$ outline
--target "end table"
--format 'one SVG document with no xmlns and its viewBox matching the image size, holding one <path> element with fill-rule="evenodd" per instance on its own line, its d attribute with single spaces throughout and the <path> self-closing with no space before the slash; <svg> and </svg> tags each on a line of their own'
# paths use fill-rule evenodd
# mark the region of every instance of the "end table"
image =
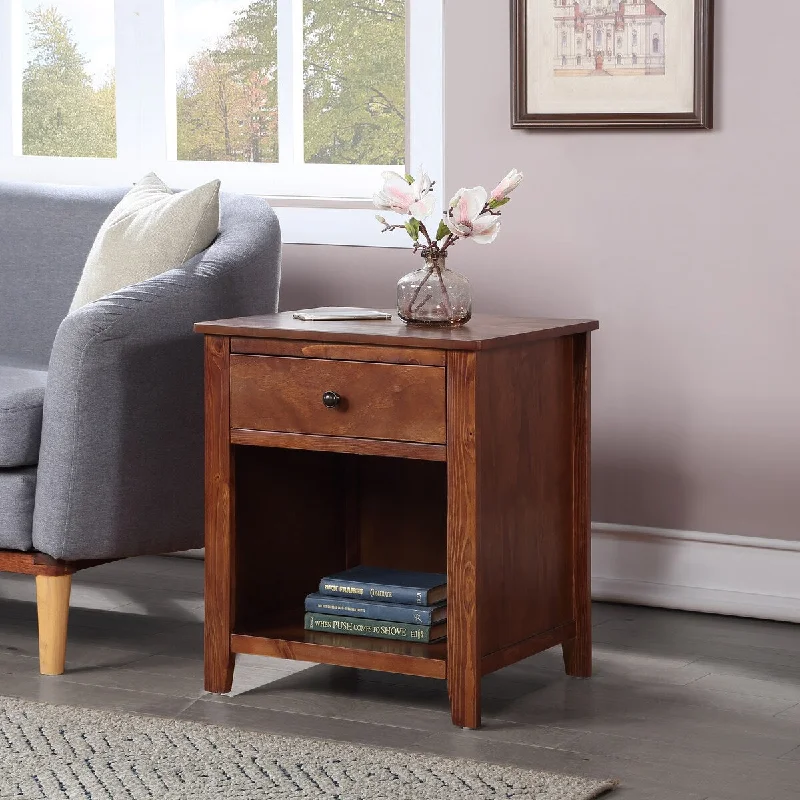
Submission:
<svg viewBox="0 0 800 800">
<path fill-rule="evenodd" d="M 590 320 L 546 320 L 480 316 L 461 328 L 423 328 L 392 321 L 300 322 L 287 313 L 201 323 L 195 329 L 205 335 L 206 481 L 206 580 L 205 689 L 219 694 L 231 689 L 235 652 L 446 679 L 454 724 L 471 729 L 480 726 L 480 677 L 560 643 L 568 675 L 587 677 L 591 675 L 589 464 L 590 432 L 590 334 L 599 324 Z M 446 641 L 429 645 L 304 631 L 304 595 L 316 590 L 320 577 L 359 564 L 448 573 L 448 625 Z"/>
</svg>

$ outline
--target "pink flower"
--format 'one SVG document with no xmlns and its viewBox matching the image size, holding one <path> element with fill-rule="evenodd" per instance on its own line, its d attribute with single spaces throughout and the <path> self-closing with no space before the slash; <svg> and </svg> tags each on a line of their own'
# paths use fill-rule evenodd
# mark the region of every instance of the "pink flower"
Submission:
<svg viewBox="0 0 800 800">
<path fill-rule="evenodd" d="M 490 196 L 490 200 L 500 201 L 506 198 L 519 186 L 523 179 L 524 175 L 513 168 L 508 174 L 492 192 Z"/>
<path fill-rule="evenodd" d="M 387 210 L 406 215 L 410 215 L 418 219 L 424 219 L 432 213 L 435 205 L 435 197 L 432 191 L 432 183 L 430 177 L 423 171 L 418 179 L 411 184 L 399 173 L 388 171 L 382 174 L 384 185 L 382 191 L 374 195 L 374 202 L 376 207 L 382 210 Z"/>
<path fill-rule="evenodd" d="M 499 233 L 500 225 L 500 217 L 485 211 L 488 196 L 486 190 L 482 187 L 476 187 L 472 189 L 461 189 L 451 201 L 449 213 L 445 221 L 452 234 L 460 238 L 470 238 L 478 244 L 487 244 L 492 243 Z"/>
</svg>

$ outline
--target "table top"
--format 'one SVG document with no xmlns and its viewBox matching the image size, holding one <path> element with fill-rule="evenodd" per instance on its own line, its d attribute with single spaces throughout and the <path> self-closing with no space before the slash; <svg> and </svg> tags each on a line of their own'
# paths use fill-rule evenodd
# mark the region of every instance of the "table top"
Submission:
<svg viewBox="0 0 800 800">
<path fill-rule="evenodd" d="M 294 319 L 291 311 L 282 313 L 203 322 L 195 324 L 195 330 L 202 334 L 242 337 L 385 345 L 453 350 L 480 350 L 589 332 L 599 328 L 598 321 L 586 319 L 565 320 L 510 317 L 476 314 L 466 325 L 455 327 L 430 327 L 422 325 L 407 325 L 394 313 L 391 320 L 348 321 L 303 321 Z"/>
</svg>

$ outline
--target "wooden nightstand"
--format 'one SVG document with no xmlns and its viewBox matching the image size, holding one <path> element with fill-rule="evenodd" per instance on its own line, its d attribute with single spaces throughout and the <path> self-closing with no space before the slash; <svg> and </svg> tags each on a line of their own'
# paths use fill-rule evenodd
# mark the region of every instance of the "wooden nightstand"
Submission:
<svg viewBox="0 0 800 800">
<path fill-rule="evenodd" d="M 219 694 L 231 689 L 235 653 L 246 653 L 447 679 L 453 723 L 470 729 L 480 726 L 480 676 L 561 643 L 567 674 L 586 677 L 591 674 L 589 466 L 590 412 L 590 333 L 598 323 L 477 316 L 465 327 L 452 329 L 410 327 L 398 322 L 299 322 L 286 314 L 199 323 L 195 328 L 206 335 L 206 584 L 205 689 Z M 448 573 L 448 639 L 428 645 L 303 631 L 303 602 L 322 576 L 359 564 Z"/>
</svg>

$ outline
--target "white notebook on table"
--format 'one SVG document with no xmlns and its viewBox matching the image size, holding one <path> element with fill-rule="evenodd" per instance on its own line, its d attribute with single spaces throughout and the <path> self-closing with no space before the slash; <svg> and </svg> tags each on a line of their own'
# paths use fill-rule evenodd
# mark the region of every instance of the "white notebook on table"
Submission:
<svg viewBox="0 0 800 800">
<path fill-rule="evenodd" d="M 392 315 L 384 311 L 374 309 L 351 307 L 320 307 L 309 309 L 305 309 L 292 312 L 293 318 L 304 321 L 340 321 L 363 320 L 390 320 Z"/>
</svg>

